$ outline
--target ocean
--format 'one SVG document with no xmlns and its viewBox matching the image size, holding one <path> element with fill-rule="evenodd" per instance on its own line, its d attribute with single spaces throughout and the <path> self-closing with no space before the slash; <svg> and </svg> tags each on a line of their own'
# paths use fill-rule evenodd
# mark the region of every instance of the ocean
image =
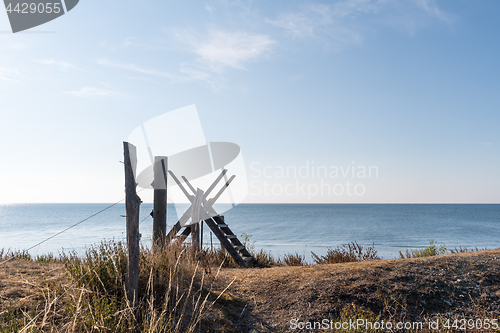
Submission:
<svg viewBox="0 0 500 333">
<path fill-rule="evenodd" d="M 355 241 L 365 247 L 374 245 L 380 256 L 386 259 L 398 257 L 399 251 L 426 247 L 433 240 L 449 249 L 458 247 L 494 249 L 500 247 L 500 204 L 241 204 L 224 214 L 226 222 L 236 235 L 247 234 L 256 250 L 263 249 L 277 256 L 297 252 L 311 261 L 311 251 L 322 256 L 329 248 Z M 11 205 L 0 205 L 0 249 L 24 250 L 109 206 L 109 204 L 15 204 Z M 108 239 L 125 240 L 125 208 L 124 204 L 118 204 L 28 251 L 33 255 L 51 253 L 58 254 L 61 250 L 82 252 L 86 246 Z M 152 219 L 149 215 L 153 204 L 141 204 L 140 230 L 143 243 L 147 246 L 151 244 Z M 178 220 L 173 205 L 168 204 L 167 231 Z M 204 226 L 204 247 L 210 247 L 210 228 Z M 218 246 L 218 241 L 213 235 L 213 246 Z"/>
</svg>

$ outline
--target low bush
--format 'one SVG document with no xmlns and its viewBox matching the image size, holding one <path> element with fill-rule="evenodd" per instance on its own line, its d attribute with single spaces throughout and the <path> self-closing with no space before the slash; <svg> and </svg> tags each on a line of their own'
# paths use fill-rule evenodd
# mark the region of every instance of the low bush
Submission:
<svg viewBox="0 0 500 333">
<path fill-rule="evenodd" d="M 476 247 L 473 249 L 469 249 L 466 247 L 464 247 L 460 246 L 457 250 L 456 246 L 454 249 L 449 249 L 450 253 L 464 253 L 469 252 L 484 251 L 488 249 L 486 248 L 480 249 Z"/>
<path fill-rule="evenodd" d="M 281 266 L 282 262 L 280 258 L 276 258 L 276 257 L 272 255 L 271 251 L 268 252 L 262 249 L 260 251 L 255 253 L 251 253 L 253 258 L 253 265 L 256 266 L 262 267 L 277 266 Z"/>
<path fill-rule="evenodd" d="M 313 261 L 317 264 L 330 264 L 361 261 L 368 260 L 378 260 L 380 259 L 377 254 L 377 252 L 373 246 L 365 248 L 359 244 L 355 241 L 345 245 L 337 246 L 337 248 L 327 248 L 327 254 L 323 256 L 319 256 L 312 252 Z"/>
<path fill-rule="evenodd" d="M 284 264 L 288 266 L 302 266 L 307 265 L 304 254 L 303 256 L 297 253 L 293 253 L 295 254 L 285 254 L 283 260 Z"/>
<path fill-rule="evenodd" d="M 408 258 L 428 257 L 431 256 L 442 255 L 446 253 L 447 249 L 446 249 L 445 245 L 440 245 L 439 248 L 436 244 L 436 241 L 432 240 L 429 241 L 429 246 L 423 249 L 418 249 L 408 250 L 407 249 L 405 253 L 399 252 L 400 256 L 401 259 Z"/>
</svg>

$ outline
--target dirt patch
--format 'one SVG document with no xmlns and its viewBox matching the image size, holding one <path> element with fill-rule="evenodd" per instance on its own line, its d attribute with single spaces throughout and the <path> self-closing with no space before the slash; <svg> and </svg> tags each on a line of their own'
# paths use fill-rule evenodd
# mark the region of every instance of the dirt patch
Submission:
<svg viewBox="0 0 500 333">
<path fill-rule="evenodd" d="M 63 282 L 68 283 L 68 278 L 63 265 L 56 263 L 38 263 L 30 261 L 20 260 L 14 260 L 1 266 L 0 271 L 0 316 L 7 312 L 16 313 L 30 309 L 44 308 L 47 298 L 53 290 L 61 286 Z"/>
<path fill-rule="evenodd" d="M 249 311 L 245 319 L 259 332 L 288 331 L 291 319 L 296 318 L 302 321 L 320 321 L 325 318 L 336 319 L 347 311 L 353 313 L 363 313 L 368 316 L 390 319 L 419 320 L 424 321 L 430 318 L 500 318 L 500 249 L 498 250 L 464 253 L 422 258 L 372 261 L 329 265 L 314 265 L 302 267 L 281 267 L 258 269 L 227 269 L 223 273 L 227 280 L 236 279 L 229 291 L 247 302 Z"/>
<path fill-rule="evenodd" d="M 290 320 L 294 318 L 303 322 L 312 322 L 327 319 L 337 320 L 348 317 L 358 317 L 399 321 L 424 321 L 437 318 L 493 318 L 500 319 L 500 249 L 498 250 L 455 254 L 424 258 L 357 262 L 340 264 L 246 269 L 223 269 L 220 284 L 214 291 L 214 297 L 221 295 L 202 321 L 202 332 L 290 332 Z M 18 260 L 3 265 L 0 270 L 0 317 L 10 314 L 17 318 L 24 318 L 26 313 L 32 310 L 34 315 L 44 308 L 49 300 L 53 300 L 55 291 L 65 290 L 72 282 L 61 263 L 40 263 Z M 63 304 L 65 300 L 61 298 L 56 319 L 64 321 L 65 316 Z M 232 281 L 226 292 L 220 293 Z"/>
</svg>

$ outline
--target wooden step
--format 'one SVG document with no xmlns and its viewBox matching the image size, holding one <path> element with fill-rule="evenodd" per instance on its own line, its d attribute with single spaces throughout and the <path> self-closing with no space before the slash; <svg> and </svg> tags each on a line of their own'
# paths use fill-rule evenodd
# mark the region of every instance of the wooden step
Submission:
<svg viewBox="0 0 500 333">
<path fill-rule="evenodd" d="M 249 262 L 254 258 L 252 257 L 242 257 L 243 261 L 248 262 Z"/>
<path fill-rule="evenodd" d="M 234 234 L 224 222 L 223 216 L 210 218 L 204 221 L 212 231 L 221 243 L 221 245 L 232 257 L 239 265 L 246 268 L 252 264 L 251 259 L 244 260 L 241 256 L 245 256 L 245 258 L 252 257 Z M 226 228 L 224 232 L 221 228 Z M 239 253 L 240 249 L 243 253 Z M 236 247 L 234 243 L 238 244 Z M 217 222 L 222 222 L 220 224 Z"/>
</svg>

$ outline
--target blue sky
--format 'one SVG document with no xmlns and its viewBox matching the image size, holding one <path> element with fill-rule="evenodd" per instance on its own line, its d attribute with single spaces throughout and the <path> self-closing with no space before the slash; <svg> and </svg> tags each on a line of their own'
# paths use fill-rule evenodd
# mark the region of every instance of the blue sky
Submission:
<svg viewBox="0 0 500 333">
<path fill-rule="evenodd" d="M 500 203 L 500 131 L 500 70 L 499 1 L 353 0 L 322 2 L 288 1 L 226 1 L 184 2 L 143 0 L 102 1 L 81 0 L 76 8 L 56 20 L 22 33 L 11 34 L 6 12 L 0 11 L 0 203 L 35 202 L 115 202 L 123 196 L 122 142 L 141 123 L 168 111 L 196 103 L 207 140 L 239 143 L 246 163 L 250 190 L 247 202 L 331 202 Z M 300 177 L 278 174 L 281 169 L 311 168 L 323 165 L 331 171 L 377 167 L 377 176 Z M 315 193 L 313 184 L 331 189 L 332 193 Z M 358 193 L 348 195 L 347 183 L 358 186 Z M 282 192 L 288 184 L 292 195 Z M 275 189 L 266 195 L 265 186 Z"/>
</svg>

